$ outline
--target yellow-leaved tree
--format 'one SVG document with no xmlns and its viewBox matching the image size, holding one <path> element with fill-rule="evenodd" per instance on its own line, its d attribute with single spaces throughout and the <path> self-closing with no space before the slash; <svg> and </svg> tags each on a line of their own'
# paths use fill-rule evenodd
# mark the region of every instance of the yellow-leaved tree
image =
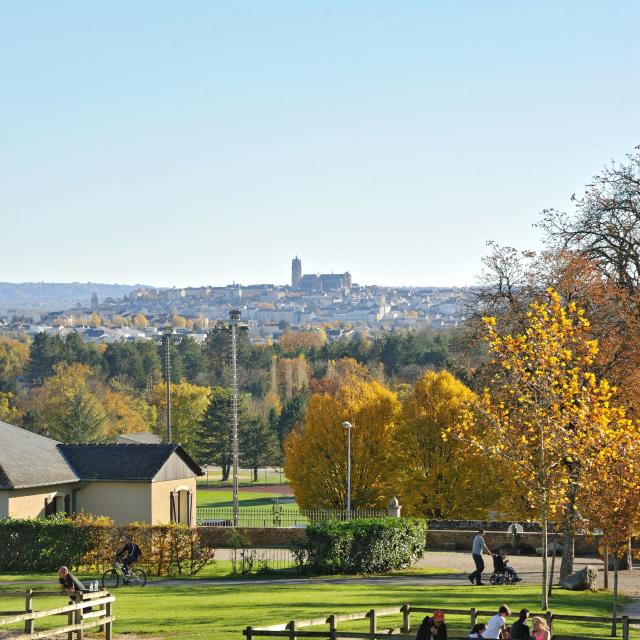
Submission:
<svg viewBox="0 0 640 640">
<path fill-rule="evenodd" d="M 456 439 L 443 439 L 443 434 L 459 420 L 464 410 L 477 399 L 474 393 L 450 373 L 445 372 L 426 372 L 404 398 L 398 422 L 397 442 L 393 448 L 394 486 L 406 515 L 440 519 L 454 518 L 459 519 L 475 518 L 486 519 L 489 510 L 498 500 L 500 495 L 495 468 L 478 452 Z"/>
<path fill-rule="evenodd" d="M 598 381 L 589 369 L 597 352 L 597 341 L 589 339 L 589 323 L 582 310 L 572 303 L 565 308 L 555 290 L 549 289 L 545 301 L 531 303 L 520 332 L 512 334 L 498 332 L 495 318 L 485 317 L 486 338 L 493 357 L 495 372 L 476 406 L 466 409 L 461 420 L 448 431 L 507 467 L 513 479 L 526 489 L 529 502 L 542 527 L 542 607 L 546 609 L 548 604 L 547 582 L 548 522 L 567 503 L 570 488 L 580 481 L 582 475 L 575 475 L 573 462 L 588 459 L 596 449 L 602 433 L 607 431 L 612 417 L 610 404 L 612 390 L 606 381 Z"/>
<path fill-rule="evenodd" d="M 594 532 L 599 530 L 601 540 L 613 553 L 614 573 L 613 613 L 612 635 L 615 635 L 618 604 L 618 571 L 619 557 L 624 555 L 628 548 L 630 538 L 640 532 L 640 427 L 637 422 L 627 419 L 622 408 L 613 408 L 608 429 L 601 432 L 599 452 L 584 463 L 586 467 L 580 492 L 578 498 L 581 514 L 586 520 L 587 528 Z"/>
<path fill-rule="evenodd" d="M 180 444 L 190 452 L 194 452 L 198 446 L 198 434 L 201 421 L 207 408 L 211 391 L 209 387 L 200 386 L 184 382 L 170 385 L 171 398 L 170 417 L 172 433 L 172 441 Z M 153 387 L 153 404 L 156 408 L 158 417 L 157 432 L 165 437 L 166 402 L 165 395 L 165 383 L 159 383 Z"/>
<path fill-rule="evenodd" d="M 400 406 L 395 394 L 379 383 L 347 374 L 332 393 L 316 393 L 310 397 L 304 422 L 293 430 L 284 441 L 285 472 L 293 487 L 298 504 L 305 509 L 314 507 L 344 509 L 346 505 L 347 485 L 347 434 L 342 425 L 345 421 L 351 422 L 351 509 L 383 508 L 389 499 L 390 467 L 390 455 L 395 445 L 395 421 Z"/>
</svg>

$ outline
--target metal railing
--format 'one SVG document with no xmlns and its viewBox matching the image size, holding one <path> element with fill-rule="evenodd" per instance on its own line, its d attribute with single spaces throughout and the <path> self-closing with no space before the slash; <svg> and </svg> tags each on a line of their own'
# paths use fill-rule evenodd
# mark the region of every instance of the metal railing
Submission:
<svg viewBox="0 0 640 640">
<path fill-rule="evenodd" d="M 271 507 L 240 507 L 238 515 L 238 527 L 256 528 L 305 527 L 310 523 L 323 521 L 348 519 L 345 510 L 329 509 L 301 509 L 296 506 L 284 506 L 275 504 Z M 198 506 L 196 512 L 196 521 L 198 526 L 229 527 L 234 526 L 234 515 L 232 507 L 216 507 Z M 350 518 L 378 518 L 387 516 L 386 511 L 369 509 L 367 510 L 352 510 Z"/>
</svg>

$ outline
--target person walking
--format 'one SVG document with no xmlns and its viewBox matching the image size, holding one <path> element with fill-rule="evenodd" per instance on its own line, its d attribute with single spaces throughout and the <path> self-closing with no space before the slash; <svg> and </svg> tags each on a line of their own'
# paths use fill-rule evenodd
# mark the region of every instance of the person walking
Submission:
<svg viewBox="0 0 640 640">
<path fill-rule="evenodd" d="M 476 570 L 467 576 L 472 584 L 479 585 L 483 585 L 482 580 L 482 573 L 485 567 L 482 555 L 485 550 L 487 554 L 491 555 L 491 552 L 485 544 L 484 533 L 485 533 L 484 529 L 480 528 L 476 536 L 474 537 L 472 545 L 472 556 L 475 563 Z"/>
</svg>

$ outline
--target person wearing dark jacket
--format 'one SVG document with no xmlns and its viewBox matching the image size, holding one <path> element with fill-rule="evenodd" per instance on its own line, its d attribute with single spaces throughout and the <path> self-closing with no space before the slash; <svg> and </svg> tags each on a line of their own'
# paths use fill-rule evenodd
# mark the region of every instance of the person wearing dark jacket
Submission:
<svg viewBox="0 0 640 640">
<path fill-rule="evenodd" d="M 444 619 L 444 612 L 440 610 L 436 610 L 431 617 L 428 616 L 424 618 L 419 628 L 416 638 L 416 640 L 447 640 L 447 631 Z"/>
<path fill-rule="evenodd" d="M 86 590 L 85 586 L 72 574 L 71 574 L 66 566 L 61 566 L 58 571 L 59 582 L 64 593 L 71 594 L 75 592 L 80 592 Z"/>
<path fill-rule="evenodd" d="M 519 614 L 519 618 L 511 626 L 511 636 L 512 640 L 530 640 L 531 636 L 530 629 L 526 622 L 529 616 L 529 609 L 522 609 Z"/>
</svg>

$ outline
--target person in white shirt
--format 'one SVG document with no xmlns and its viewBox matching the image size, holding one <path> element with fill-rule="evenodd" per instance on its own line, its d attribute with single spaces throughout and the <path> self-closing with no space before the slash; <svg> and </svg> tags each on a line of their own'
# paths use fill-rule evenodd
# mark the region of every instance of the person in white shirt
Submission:
<svg viewBox="0 0 640 640">
<path fill-rule="evenodd" d="M 481 578 L 485 567 L 482 554 L 485 550 L 487 554 L 491 555 L 490 551 L 487 547 L 483 536 L 484 534 L 484 529 L 480 528 L 473 540 L 472 547 L 472 556 L 476 566 L 476 570 L 468 576 L 471 583 L 477 585 L 483 585 Z"/>
<path fill-rule="evenodd" d="M 504 632 L 506 628 L 506 618 L 511 615 L 510 608 L 506 605 L 502 605 L 499 609 L 497 614 L 491 617 L 487 623 L 486 628 L 482 636 L 485 639 L 497 640 L 504 637 Z"/>
</svg>

